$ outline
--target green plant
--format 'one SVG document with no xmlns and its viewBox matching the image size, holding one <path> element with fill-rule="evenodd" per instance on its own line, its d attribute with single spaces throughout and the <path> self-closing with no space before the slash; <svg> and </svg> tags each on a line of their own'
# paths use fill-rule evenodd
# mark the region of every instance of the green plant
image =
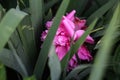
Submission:
<svg viewBox="0 0 120 80">
<path fill-rule="evenodd" d="M 61 80 L 59 79 L 66 80 L 102 80 L 103 78 L 107 80 L 118 80 L 120 79 L 119 74 L 120 76 L 119 69 L 120 71 L 119 60 L 120 62 L 119 57 L 120 57 L 119 52 L 119 47 L 120 33 L 119 35 L 120 29 L 119 31 L 120 23 L 120 1 L 118 0 L 90 0 L 92 1 L 86 0 L 81 0 L 77 1 L 69 0 L 29 0 L 1 0 L 0 3 L 1 3 L 0 8 L 0 63 L 0 80 L 9 80 L 14 79 L 8 74 L 9 75 L 5 75 L 9 72 L 8 67 L 17 75 L 15 79 L 16 80 L 44 80 L 42 79 L 49 80 Z M 61 62 L 58 59 L 54 51 L 54 47 L 52 46 L 52 42 L 62 17 L 65 13 L 70 11 L 74 9 L 74 10 L 78 11 L 76 16 L 80 18 L 85 18 L 87 21 L 87 26 L 89 26 L 84 34 L 76 43 L 72 45 L 68 53 Z M 85 64 L 84 62 L 70 72 L 66 72 L 66 66 L 68 65 L 68 61 L 82 44 L 84 43 L 86 36 L 91 33 L 95 40 L 95 44 L 91 47 L 90 46 L 91 53 L 95 53 L 93 55 L 95 59 L 94 58 L 92 62 Z M 40 40 L 41 33 L 44 29 L 44 28 L 46 21 L 51 20 L 54 16 L 53 24 L 46 39 L 43 43 Z M 48 54 L 50 54 L 49 59 L 48 58 Z M 111 73 L 112 71 L 114 74 L 113 76 Z M 40 48 L 40 47 L 42 43 L 42 48 Z M 109 73 L 107 74 L 104 73 Z"/>
</svg>

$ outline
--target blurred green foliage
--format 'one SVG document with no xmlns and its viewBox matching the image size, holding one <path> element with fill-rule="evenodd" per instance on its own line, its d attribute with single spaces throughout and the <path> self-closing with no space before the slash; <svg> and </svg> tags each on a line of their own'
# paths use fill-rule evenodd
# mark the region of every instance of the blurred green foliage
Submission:
<svg viewBox="0 0 120 80">
<path fill-rule="evenodd" d="M 79 0 L 77 1 L 71 0 L 20 0 L 0 0 L 0 63 L 0 80 L 61 80 L 59 79 L 71 80 L 120 80 L 120 67 L 119 63 L 120 59 L 119 60 L 120 54 L 119 50 L 120 48 L 119 44 L 120 42 L 120 0 Z M 65 59 L 60 63 L 57 57 L 54 52 L 52 45 L 51 45 L 55 34 L 62 16 L 71 11 L 72 10 L 76 10 L 76 16 L 80 18 L 81 19 L 86 19 L 87 21 L 87 26 L 90 26 L 89 27 L 83 36 L 79 39 L 77 43 L 71 47 L 70 51 L 70 55 L 66 55 Z M 90 32 L 95 41 L 95 44 L 91 47 L 90 48 L 91 53 L 92 53 L 94 58 L 92 62 L 85 64 L 84 63 L 84 62 L 70 72 L 66 73 L 66 65 L 68 64 L 66 60 L 69 60 L 76 51 L 78 47 L 79 46 L 83 43 L 86 37 Z M 40 40 L 41 32 L 44 30 L 46 21 L 50 20 L 54 18 L 53 24 L 51 30 L 43 44 L 43 48 L 40 48 L 41 44 L 42 44 Z M 17 75 L 15 76 L 11 76 L 7 73 L 9 72 L 8 67 L 11 69 L 11 73 L 13 73 Z M 49 60 L 48 58 L 48 54 L 51 53 Z"/>
</svg>

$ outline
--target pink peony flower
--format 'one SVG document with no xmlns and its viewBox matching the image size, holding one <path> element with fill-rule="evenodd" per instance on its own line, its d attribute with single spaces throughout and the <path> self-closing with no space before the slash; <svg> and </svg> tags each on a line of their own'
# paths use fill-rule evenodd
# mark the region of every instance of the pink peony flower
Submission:
<svg viewBox="0 0 120 80">
<path fill-rule="evenodd" d="M 86 21 L 87 20 L 81 20 L 77 17 L 74 16 L 76 12 L 74 9 L 73 11 L 69 13 L 65 16 L 63 16 L 63 17 L 57 31 L 54 39 L 53 44 L 55 47 L 56 53 L 58 57 L 59 60 L 61 61 L 66 54 L 69 50 L 70 48 L 71 40 L 72 38 L 75 43 L 83 34 L 84 34 L 86 26 L 85 27 Z M 79 59 L 83 60 L 87 60 L 88 61 L 92 60 L 92 55 L 91 57 L 90 53 L 85 44 L 84 44 L 81 46 L 80 47 L 77 52 L 77 54 L 79 58 Z M 72 69 L 78 65 L 78 63 L 77 59 L 75 55 L 72 55 L 74 56 L 70 59 L 68 67 L 69 70 Z M 51 26 L 53 22 L 52 21 L 48 21 L 46 24 L 46 26 L 47 30 L 43 31 L 43 33 L 41 35 L 41 40 L 44 41 Z M 92 44 L 94 43 L 94 40 L 89 34 L 86 38 L 85 42 Z"/>
</svg>

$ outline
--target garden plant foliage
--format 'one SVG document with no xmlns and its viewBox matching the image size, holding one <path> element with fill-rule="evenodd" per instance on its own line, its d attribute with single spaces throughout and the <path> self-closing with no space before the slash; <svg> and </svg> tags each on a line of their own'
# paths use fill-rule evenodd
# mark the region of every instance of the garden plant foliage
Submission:
<svg viewBox="0 0 120 80">
<path fill-rule="evenodd" d="M 0 0 L 0 80 L 120 80 L 120 64 L 119 66 L 120 58 L 120 0 Z"/>
</svg>

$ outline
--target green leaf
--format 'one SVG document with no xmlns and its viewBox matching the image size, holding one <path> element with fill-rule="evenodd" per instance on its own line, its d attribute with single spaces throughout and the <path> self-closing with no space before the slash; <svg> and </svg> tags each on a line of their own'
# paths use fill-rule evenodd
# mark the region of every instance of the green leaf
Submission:
<svg viewBox="0 0 120 80">
<path fill-rule="evenodd" d="M 0 80 L 6 80 L 6 71 L 4 66 L 1 62 L 0 64 Z"/>
<path fill-rule="evenodd" d="M 26 7 L 26 5 L 24 1 L 23 0 L 19 0 L 20 3 L 18 4 L 24 5 L 22 6 Z"/>
<path fill-rule="evenodd" d="M 0 21 L 1 21 L 4 15 L 4 9 L 0 4 Z"/>
<path fill-rule="evenodd" d="M 119 14 L 120 10 L 119 12 L 120 8 L 120 4 L 119 0 L 117 2 L 117 4 L 118 4 L 116 9 L 115 10 L 115 11 L 111 20 L 109 24 L 109 25 L 108 29 L 107 29 L 105 34 L 103 38 L 102 37 L 101 45 L 97 54 L 95 60 L 91 74 L 89 80 L 101 80 L 104 73 L 106 67 L 105 64 L 107 64 L 110 54 L 110 53 L 112 49 L 112 45 L 113 47 L 115 37 L 113 36 L 115 32 L 116 32 L 118 27 L 117 24 L 120 18 L 119 19 L 120 15 L 119 17 L 120 12 Z"/>
<path fill-rule="evenodd" d="M 35 41 L 34 28 L 31 26 L 30 21 L 30 16 L 27 16 L 21 23 L 18 27 L 17 29 L 20 36 L 21 41 L 23 45 L 24 52 L 28 59 L 28 62 L 31 64 L 27 66 L 31 68 L 30 69 L 29 71 L 31 75 L 32 73 L 34 69 L 34 68 L 37 58 L 38 55 L 36 46 Z"/>
<path fill-rule="evenodd" d="M 17 3 L 18 4 L 20 9 L 23 10 L 25 10 L 29 8 L 29 0 L 18 0 Z"/>
<path fill-rule="evenodd" d="M 39 24 L 43 22 L 41 22 L 42 20 L 42 16 L 44 11 L 43 7 L 44 3 L 43 5 L 43 0 L 39 0 L 33 1 L 35 0 L 29 0 L 30 7 L 31 15 L 32 26 L 36 28 L 36 26 L 37 28 Z"/>
<path fill-rule="evenodd" d="M 50 8 L 47 14 L 44 18 L 44 22 L 46 22 L 50 20 L 52 20 L 53 16 L 52 17 L 53 14 L 51 9 Z"/>
<path fill-rule="evenodd" d="M 87 21 L 89 21 L 86 23 L 90 24 L 96 17 L 100 18 L 102 16 L 112 7 L 113 7 L 114 3 L 115 5 L 116 0 L 111 0 L 97 10 L 89 17 L 88 17 Z"/>
<path fill-rule="evenodd" d="M 27 77 L 28 75 L 28 74 L 24 65 L 19 57 L 16 53 L 11 51 L 7 49 L 2 49 L 4 50 L 0 51 L 0 61 L 5 65 L 15 70 L 21 74 L 23 78 L 24 77 Z"/>
<path fill-rule="evenodd" d="M 32 26 L 34 29 L 37 41 L 38 40 L 40 39 L 38 38 L 40 34 L 39 34 L 41 30 L 43 17 L 44 11 L 44 1 L 42 0 L 29 0 L 30 7 L 31 19 Z"/>
<path fill-rule="evenodd" d="M 0 52 L 2 49 L 3 48 L 10 37 L 11 35 L 14 31 L 18 25 L 21 21 L 27 14 L 23 12 L 15 10 L 16 9 L 12 9 L 9 11 L 8 12 L 2 20 L 0 24 L 0 39 L 1 37 L 0 42 Z"/>
<path fill-rule="evenodd" d="M 84 80 L 85 77 L 89 75 L 91 71 L 91 67 L 89 67 L 87 68 L 80 73 L 79 74 L 77 77 L 78 80 Z"/>
<path fill-rule="evenodd" d="M 102 5 L 109 1 L 110 0 L 101 0 L 103 1 L 99 0 L 96 0 L 94 1 L 100 5 Z"/>
<path fill-rule="evenodd" d="M 36 80 L 35 76 L 31 76 L 31 77 L 24 78 L 23 80 Z"/>
<path fill-rule="evenodd" d="M 13 46 L 14 50 L 15 50 L 17 55 L 18 55 L 25 66 L 30 76 L 31 74 L 29 73 L 32 73 L 31 68 L 31 66 L 30 61 L 31 61 L 33 60 L 29 60 L 29 58 L 27 54 L 28 53 L 26 53 L 24 48 L 25 46 L 24 47 L 22 41 L 21 43 L 22 38 L 20 37 L 18 31 L 17 33 L 17 29 L 12 35 L 10 38 L 11 43 Z M 9 45 L 9 44 L 8 43 L 8 45 Z M 34 49 L 34 48 L 33 47 L 33 49 Z M 13 50 L 13 49 L 12 48 L 12 50 Z"/>
<path fill-rule="evenodd" d="M 52 0 L 48 2 L 45 4 L 45 13 L 47 11 L 56 4 L 59 0 Z"/>
<path fill-rule="evenodd" d="M 38 78 L 42 78 L 43 71 L 45 67 L 45 63 L 46 63 L 49 51 L 52 44 L 52 42 L 56 33 L 58 27 L 62 17 L 64 14 L 68 5 L 70 0 L 63 0 L 63 1 L 59 9 L 58 10 L 56 15 L 53 21 L 53 25 L 52 25 L 51 29 L 50 29 L 46 39 L 43 44 L 42 47 L 41 52 L 40 50 L 40 55 L 39 55 L 37 63 L 35 67 L 34 73 L 37 77 Z"/>
<path fill-rule="evenodd" d="M 67 10 L 69 11 L 76 10 L 77 13 L 76 13 L 79 17 L 81 15 L 85 8 L 89 0 L 77 0 L 79 1 L 70 0 L 70 3 Z"/>
<path fill-rule="evenodd" d="M 49 53 L 49 65 L 51 77 L 51 80 L 59 80 L 61 73 L 61 67 L 60 62 L 55 52 L 55 47 L 53 46 L 52 45 Z"/>
<path fill-rule="evenodd" d="M 69 80 L 73 78 L 79 74 L 77 73 L 79 73 L 85 69 L 90 67 L 92 65 L 81 65 L 77 67 L 70 72 L 65 79 L 65 80 Z"/>
<path fill-rule="evenodd" d="M 120 75 L 120 69 L 119 71 L 120 66 L 119 61 L 120 63 L 120 45 L 119 45 L 116 50 L 114 54 L 115 54 L 113 58 L 114 67 L 113 65 L 113 67 L 116 74 Z"/>
</svg>

